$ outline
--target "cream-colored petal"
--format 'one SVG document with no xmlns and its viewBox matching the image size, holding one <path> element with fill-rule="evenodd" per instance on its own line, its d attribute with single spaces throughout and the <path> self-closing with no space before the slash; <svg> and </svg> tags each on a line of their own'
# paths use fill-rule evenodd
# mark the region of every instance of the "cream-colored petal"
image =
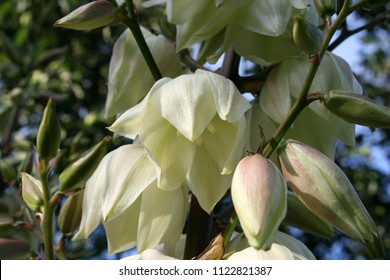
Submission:
<svg viewBox="0 0 390 280">
<path fill-rule="evenodd" d="M 275 235 L 274 242 L 284 246 L 291 250 L 292 251 L 294 255 L 301 256 L 305 259 L 311 260 L 315 260 L 316 259 L 312 252 L 300 241 L 297 239 L 285 233 L 278 231 L 277 231 Z"/>
<path fill-rule="evenodd" d="M 200 205 L 206 212 L 210 213 L 216 204 L 224 195 L 230 186 L 232 175 L 221 175 L 218 166 L 204 146 L 205 145 L 199 145 L 197 150 L 191 170 L 187 177 L 187 182 L 190 189 L 198 200 Z"/>
<path fill-rule="evenodd" d="M 144 126 L 155 120 L 148 118 L 149 116 L 148 111 L 150 110 L 149 101 L 150 96 L 152 92 L 167 82 L 171 80 L 170 78 L 163 78 L 156 82 L 150 91 L 141 102 L 125 112 L 108 128 L 113 132 L 128 138 L 134 139 L 140 132 Z"/>
<path fill-rule="evenodd" d="M 124 251 L 134 247 L 136 242 L 138 225 L 141 203 L 141 198 L 138 198 L 134 203 L 119 216 L 112 220 L 108 221 L 103 221 L 103 225 L 105 229 L 106 234 L 108 243 L 108 251 L 110 255 L 115 253 Z"/>
<path fill-rule="evenodd" d="M 284 0 L 274 0 L 272 1 L 252 1 L 248 7 L 244 15 L 242 15 L 241 19 L 239 24 L 243 27 L 253 32 L 269 36 L 279 36 L 284 33 L 288 24 L 293 10 L 291 5 L 288 1 Z"/>
<path fill-rule="evenodd" d="M 152 248 L 162 243 L 176 243 L 180 237 L 183 229 L 187 212 L 188 196 L 184 187 L 182 187 L 172 191 L 167 191 L 157 188 L 157 185 L 153 185 L 146 189 L 142 195 L 142 200 L 139 221 L 137 240 L 137 248 L 139 252 Z"/>
<path fill-rule="evenodd" d="M 107 184 L 108 180 L 106 170 L 112 156 L 112 153 L 109 153 L 102 159 L 95 171 L 86 183 L 83 200 L 82 211 L 82 216 L 80 225 L 79 230 L 73 239 L 86 238 L 97 228 L 100 223 L 102 219 L 102 212 L 101 207 L 105 196 L 111 185 Z M 113 167 L 117 166 L 120 163 L 115 162 Z"/>
<path fill-rule="evenodd" d="M 242 118 L 239 122 L 231 123 L 221 120 L 217 115 L 210 123 L 205 131 L 202 135 L 203 142 L 205 147 L 219 167 L 220 173 L 225 174 L 232 172 L 238 162 L 241 158 L 244 152 L 244 144 L 245 122 L 245 118 Z"/>
<path fill-rule="evenodd" d="M 127 29 L 122 34 L 114 45 L 113 53 L 111 58 L 108 77 L 108 92 L 105 108 L 106 118 L 122 112 L 136 105 L 148 92 L 152 87 L 155 81 L 144 59 L 132 33 Z M 182 72 L 180 62 L 176 54 L 174 45 L 161 35 L 155 35 L 146 29 L 141 28 L 147 44 L 160 70 L 164 77 L 176 77 Z"/>
<path fill-rule="evenodd" d="M 216 113 L 216 110 L 213 102 L 213 98 L 209 84 L 203 75 L 191 74 L 186 74 L 172 80 L 158 88 L 151 97 L 151 103 L 156 110 L 190 141 L 194 141 L 200 136 L 207 125 Z"/>
<path fill-rule="evenodd" d="M 111 220 L 119 216 L 125 211 L 156 178 L 157 174 L 153 164 L 146 155 L 146 152 L 143 146 L 139 145 L 124 145 L 109 154 L 110 156 L 107 162 L 106 169 L 102 172 L 106 173 L 105 182 L 109 188 L 103 200 L 102 207 L 103 220 Z"/>
<path fill-rule="evenodd" d="M 233 82 L 226 78 L 220 75 L 208 71 L 200 70 L 200 69 L 196 71 L 196 74 L 200 74 L 204 75 L 207 79 L 209 84 L 214 101 L 216 109 L 220 118 L 229 122 L 237 122 L 244 116 L 245 112 L 249 110 L 251 106 L 249 102 L 244 98 L 235 86 Z"/>
<path fill-rule="evenodd" d="M 274 243 L 273 243 L 270 249 L 266 251 L 262 250 L 257 250 L 252 247 L 249 247 L 241 251 L 232 254 L 228 259 L 229 260 L 294 260 L 295 258 L 294 254 L 287 247 Z"/>
<path fill-rule="evenodd" d="M 148 115 L 151 117 L 155 116 L 155 122 L 145 130 L 142 132 L 141 141 L 145 147 L 151 160 L 153 161 L 156 167 L 158 183 L 159 187 L 166 190 L 173 190 L 181 187 L 189 170 L 190 170 L 196 149 L 196 144 L 188 140 L 169 123 L 163 118 L 158 119 L 158 114 L 154 110 Z"/>
</svg>

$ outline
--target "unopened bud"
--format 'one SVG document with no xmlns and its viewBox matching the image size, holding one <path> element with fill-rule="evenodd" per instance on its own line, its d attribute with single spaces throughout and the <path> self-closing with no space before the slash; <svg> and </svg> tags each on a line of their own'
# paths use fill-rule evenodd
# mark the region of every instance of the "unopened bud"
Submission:
<svg viewBox="0 0 390 280">
<path fill-rule="evenodd" d="M 69 196 L 65 202 L 62 206 L 58 218 L 58 224 L 61 232 L 65 234 L 69 234 L 73 232 L 80 224 L 82 213 L 82 205 L 84 190 L 76 193 Z"/>
<path fill-rule="evenodd" d="M 28 242 L 20 240 L 17 240 L 5 238 L 0 238 L 0 259 L 3 260 L 17 260 L 28 259 L 30 255 L 30 246 Z"/>
<path fill-rule="evenodd" d="M 319 236 L 326 238 L 329 238 L 333 236 L 333 228 L 326 223 L 313 213 L 304 205 L 300 201 L 296 196 L 296 195 L 289 191 L 287 197 L 287 213 L 285 219 L 283 223 L 300 229 L 306 232 Z"/>
<path fill-rule="evenodd" d="M 323 33 L 320 28 L 308 22 L 301 16 L 297 16 L 294 21 L 293 30 L 293 39 L 296 46 L 308 55 L 312 55 L 318 53 L 321 48 L 323 39 Z"/>
<path fill-rule="evenodd" d="M 82 6 L 73 11 L 66 16 L 56 21 L 54 25 L 56 27 L 60 27 L 77 30 L 88 30 L 97 28 L 105 26 L 110 24 L 117 20 L 117 16 L 118 10 L 110 1 L 102 0 L 97 0 Z"/>
<path fill-rule="evenodd" d="M 286 184 L 278 168 L 269 160 L 258 154 L 254 154 L 246 157 L 239 162 L 234 173 L 231 190 L 234 207 L 240 220 L 241 225 L 250 245 L 257 249 L 269 250 L 273 241 L 275 233 L 286 214 L 287 189 Z"/>
<path fill-rule="evenodd" d="M 390 108 L 384 106 L 365 96 L 351 92 L 339 90 L 332 90 L 322 98 L 327 109 L 336 115 L 349 122 L 366 126 L 380 128 L 390 128 Z"/>
<path fill-rule="evenodd" d="M 42 120 L 39 127 L 37 137 L 37 151 L 40 158 L 45 159 L 49 159 L 54 158 L 57 154 L 59 147 L 61 139 L 61 129 L 60 124 L 58 119 L 54 102 L 50 98 L 44 111 Z"/>
<path fill-rule="evenodd" d="M 86 153 L 73 163 L 66 167 L 64 171 L 60 174 L 59 179 L 59 190 L 63 192 L 72 192 L 80 189 L 84 187 L 85 183 L 95 170 L 107 151 L 111 138 L 107 136 L 100 142 L 85 152 Z"/>
<path fill-rule="evenodd" d="M 43 192 L 41 182 L 32 176 L 26 173 L 22 172 L 21 174 L 22 178 L 22 195 L 23 199 L 27 205 L 30 209 L 36 212 L 40 211 L 40 209 L 43 204 Z"/>
<path fill-rule="evenodd" d="M 381 246 L 378 241 L 378 234 L 376 226 L 347 177 L 339 167 L 330 159 L 323 154 L 311 147 L 303 143 L 293 140 L 289 140 L 279 148 L 279 159 L 283 175 L 289 185 L 300 200 L 308 208 L 315 214 L 326 222 L 353 238 L 361 241 L 375 247 Z M 376 248 L 376 251 L 380 252 L 380 248 Z"/>
<path fill-rule="evenodd" d="M 16 176 L 16 174 L 15 169 L 4 160 L 0 159 L 0 173 L 4 179 L 5 178 L 7 181 L 11 181 L 15 180 Z"/>
<path fill-rule="evenodd" d="M 313 1 L 318 14 L 321 18 L 326 19 L 331 17 L 337 10 L 337 0 L 315 0 Z"/>
</svg>

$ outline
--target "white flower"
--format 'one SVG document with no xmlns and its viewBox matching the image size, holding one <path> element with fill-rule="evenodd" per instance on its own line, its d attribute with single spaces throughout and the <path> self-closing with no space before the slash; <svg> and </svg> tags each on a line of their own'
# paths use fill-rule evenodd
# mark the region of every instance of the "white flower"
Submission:
<svg viewBox="0 0 390 280">
<path fill-rule="evenodd" d="M 105 108 L 105 113 L 108 117 L 124 111 L 138 103 L 147 93 L 153 87 L 154 79 L 136 42 L 133 35 L 127 28 L 118 39 L 114 46 L 109 68 L 108 81 L 108 93 Z M 163 35 L 154 35 L 146 29 L 142 27 L 142 31 L 146 42 L 162 74 L 166 77 L 176 77 L 182 73 L 180 61 L 176 55 L 174 45 L 167 40 Z"/>
<path fill-rule="evenodd" d="M 162 243 L 166 244 L 169 252 L 169 247 L 174 247 L 181 234 L 184 224 L 187 210 L 188 196 L 185 188 L 178 188 L 168 192 L 157 187 L 156 174 L 155 168 L 145 154 L 144 148 L 139 145 L 125 145 L 106 155 L 86 184 L 83 202 L 83 210 L 80 228 L 75 238 L 87 238 L 102 221 L 107 235 L 109 253 L 119 252 L 136 246 L 139 252 Z"/>
<path fill-rule="evenodd" d="M 310 0 L 264 0 L 260 1 L 254 0 L 243 0 L 239 1 L 233 0 L 216 1 L 204 0 L 167 0 L 167 12 L 168 20 L 176 25 L 177 31 L 177 49 L 179 50 L 190 47 L 194 44 L 205 41 L 205 46 L 201 53 L 201 57 L 213 63 L 232 45 L 236 53 L 264 66 L 274 64 L 286 58 L 301 53 L 295 46 L 292 39 L 292 28 L 291 19 L 298 14 L 302 14 L 306 19 L 315 24 L 320 21 Z M 276 44 L 284 47 L 274 48 Z M 211 45 L 209 49 L 206 45 Z"/>
<path fill-rule="evenodd" d="M 175 79 L 163 78 L 157 82 L 142 102 L 124 113 L 110 128 L 114 132 L 129 138 L 135 139 L 138 135 L 141 144 L 145 147 L 148 155 L 155 165 L 158 174 L 157 177 L 158 187 L 165 190 L 175 190 L 181 187 L 185 181 L 204 210 L 209 212 L 225 193 L 230 184 L 228 174 L 232 172 L 243 154 L 246 122 L 244 114 L 250 108 L 250 104 L 244 99 L 231 81 L 219 75 L 207 71 L 197 70 L 195 74 L 182 75 Z"/>
<path fill-rule="evenodd" d="M 277 127 L 284 119 L 291 109 L 292 105 L 298 97 L 310 66 L 307 57 L 299 57 L 285 60 L 271 71 L 260 94 L 260 109 L 253 106 L 251 129 L 252 137 L 251 150 L 258 146 L 258 126 L 262 126 L 266 139 L 270 139 Z M 354 125 L 349 123 L 334 115 L 328 112 L 324 105 L 319 102 L 314 102 L 302 111 L 285 137 L 299 140 L 311 145 L 330 157 L 334 156 L 336 142 L 340 140 L 349 145 L 354 145 Z M 323 58 L 320 66 L 310 89 L 310 92 L 322 92 L 326 93 L 334 89 L 340 89 L 362 93 L 362 87 L 354 76 L 348 63 L 341 58 L 331 53 L 326 53 Z"/>
<path fill-rule="evenodd" d="M 315 256 L 313 254 L 302 242 L 291 236 L 282 232 L 277 231 L 275 235 L 273 243 L 269 250 L 257 250 L 253 247 L 249 247 L 248 241 L 242 233 L 235 236 L 235 238 L 231 241 L 226 249 L 227 255 L 231 254 L 228 258 L 228 260 L 234 260 L 243 259 L 252 260 L 256 259 L 273 260 L 315 260 Z"/>
</svg>

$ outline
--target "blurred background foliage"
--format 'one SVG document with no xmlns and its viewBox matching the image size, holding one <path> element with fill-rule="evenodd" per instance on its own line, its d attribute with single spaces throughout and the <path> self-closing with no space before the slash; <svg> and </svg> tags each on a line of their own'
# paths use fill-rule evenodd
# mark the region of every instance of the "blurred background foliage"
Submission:
<svg viewBox="0 0 390 280">
<path fill-rule="evenodd" d="M 107 90 L 106 83 L 111 52 L 115 40 L 124 29 L 124 25 L 84 32 L 52 27 L 55 21 L 87 1 L 67 0 L 50 1 L 36 0 L 1 0 L 0 5 L 0 163 L 1 170 L 0 185 L 0 238 L 10 238 L 27 241 L 35 252 L 39 252 L 40 246 L 34 227 L 36 220 L 21 199 L 19 174 L 22 169 L 34 174 L 34 151 L 33 146 L 45 104 L 50 97 L 55 101 L 62 128 L 61 155 L 55 164 L 52 176 L 57 176 L 69 162 L 110 133 L 106 128 L 112 121 L 104 119 L 104 107 Z M 349 177 L 380 230 L 388 256 L 390 255 L 390 131 L 358 128 L 357 132 L 356 147 L 339 146 L 336 160 Z M 374 11 L 359 11 L 355 16 L 363 26 L 367 24 L 368 29 L 361 33 L 362 52 L 360 57 L 361 67 L 356 74 L 365 87 L 367 95 L 390 107 L 390 43 L 388 39 L 390 36 L 389 9 L 379 8 Z M 367 255 L 364 249 L 358 242 L 338 233 L 330 240 L 317 237 L 289 228 L 290 232 L 301 239 L 314 253 L 319 259 L 366 259 Z M 104 233 L 101 228 L 86 242 L 71 242 L 69 238 L 63 238 L 67 258 L 74 259 L 86 258 L 91 259 L 108 258 Z M 143 24 L 156 30 L 163 25 L 164 35 L 171 39 L 174 38 L 174 30 L 166 21 L 162 9 L 139 9 L 140 19 Z M 340 36 L 347 36 L 351 34 L 349 27 L 346 23 Z M 112 149 L 122 144 L 123 139 L 114 138 Z M 109 258 L 119 258 L 124 254 L 117 254 Z M 61 236 L 59 232 L 56 236 L 59 243 Z"/>
</svg>

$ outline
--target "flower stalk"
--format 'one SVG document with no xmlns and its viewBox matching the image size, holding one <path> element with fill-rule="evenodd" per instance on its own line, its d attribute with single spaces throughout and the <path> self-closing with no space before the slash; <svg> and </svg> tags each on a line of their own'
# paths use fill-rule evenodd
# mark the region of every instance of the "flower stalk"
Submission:
<svg viewBox="0 0 390 280">
<path fill-rule="evenodd" d="M 139 24 L 137 18 L 134 5 L 132 0 L 126 0 L 127 7 L 129 15 L 123 11 L 120 12 L 118 16 L 128 27 L 131 30 L 143 56 L 153 76 L 156 81 L 163 77 L 157 65 L 147 44 L 143 35 Z"/>
<path fill-rule="evenodd" d="M 41 222 L 41 226 L 43 231 L 45 259 L 50 260 L 54 259 L 53 242 L 53 218 L 54 206 L 51 202 L 51 198 L 50 189 L 48 181 L 48 168 L 49 164 L 48 160 L 43 160 L 41 159 L 39 163 L 39 175 L 42 186 L 43 196 L 43 214 Z"/>
<path fill-rule="evenodd" d="M 324 55 L 333 36 L 339 27 L 349 14 L 353 12 L 354 8 L 350 7 L 350 0 L 346 0 L 338 16 L 330 28 L 325 34 L 321 49 L 318 55 L 318 59 L 311 60 L 310 67 L 303 86 L 301 90 L 298 98 L 294 104 L 291 110 L 276 131 L 264 149 L 262 155 L 269 158 L 291 126 L 304 108 L 310 104 L 310 101 L 307 100 L 307 96 L 321 62 L 321 60 Z"/>
</svg>

